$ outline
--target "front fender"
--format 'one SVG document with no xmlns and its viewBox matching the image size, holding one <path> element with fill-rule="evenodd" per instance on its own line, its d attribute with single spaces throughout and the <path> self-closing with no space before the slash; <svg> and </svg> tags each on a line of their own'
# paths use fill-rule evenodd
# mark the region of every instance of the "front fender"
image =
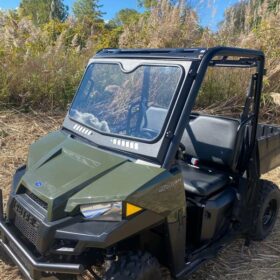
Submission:
<svg viewBox="0 0 280 280">
<path fill-rule="evenodd" d="M 119 222 L 97 221 L 85 221 L 83 220 L 67 226 L 56 230 L 55 237 L 57 239 L 63 239 L 71 240 L 79 242 L 78 250 L 82 250 L 89 247 L 96 248 L 107 248 L 134 235 L 139 233 L 148 228 L 153 227 L 159 224 L 164 222 L 163 217 L 153 212 L 149 211 L 144 211 L 136 216 L 128 220 L 124 220 Z"/>
</svg>

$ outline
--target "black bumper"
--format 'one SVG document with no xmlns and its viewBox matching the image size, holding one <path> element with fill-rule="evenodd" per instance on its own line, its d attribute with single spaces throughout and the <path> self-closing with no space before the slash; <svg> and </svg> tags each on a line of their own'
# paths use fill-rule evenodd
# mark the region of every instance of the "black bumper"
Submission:
<svg viewBox="0 0 280 280">
<path fill-rule="evenodd" d="M 69 217 L 53 222 L 48 222 L 35 215 L 31 199 L 27 200 L 21 195 L 10 197 L 10 204 L 8 205 L 9 217 L 9 222 L 4 218 L 3 211 L 3 203 L 1 189 L 0 191 L 0 245 L 4 250 L 19 267 L 24 275 L 29 279 L 41 279 L 46 272 L 50 274 L 80 274 L 86 270 L 88 260 L 80 260 L 78 264 L 72 263 L 62 263 L 50 262 L 42 256 L 49 255 L 53 257 L 60 255 L 81 256 L 87 249 L 96 250 L 103 250 L 145 229 L 163 222 L 163 217 L 149 211 L 145 211 L 128 221 L 106 222 L 90 221 L 86 222 L 82 219 L 78 217 Z M 69 252 L 58 251 L 52 244 L 56 244 L 56 241 L 66 241 L 75 241 L 74 247 L 68 247 L 73 251 Z M 21 215 L 25 213 L 32 215 L 32 218 L 24 214 L 25 219 L 25 224 L 14 225 L 15 209 L 13 205 L 20 205 L 19 209 Z M 36 219 L 36 233 L 38 237 L 36 243 L 32 241 L 23 229 L 22 225 L 26 228 L 35 226 L 34 219 Z M 35 250 L 39 255 L 39 259 L 35 257 Z"/>
<path fill-rule="evenodd" d="M 38 260 L 22 243 L 16 236 L 13 232 L 12 228 L 8 226 L 4 219 L 3 212 L 3 207 L 2 192 L 0 189 L 0 245 L 4 251 L 20 269 L 26 278 L 31 280 L 34 279 L 40 279 L 42 276 L 42 272 L 46 273 L 73 274 L 81 274 L 84 270 L 83 264 L 61 263 L 51 263 L 46 261 Z"/>
<path fill-rule="evenodd" d="M 59 273 L 64 274 L 81 274 L 84 270 L 83 265 L 79 264 L 58 263 L 40 262 L 36 260 L 36 259 L 19 240 L 17 240 L 3 221 L 0 221 L 0 228 L 1 234 L 0 245 L 8 255 L 15 263 L 21 270 L 24 275 L 29 279 L 34 279 L 36 274 L 36 278 L 41 274 L 37 272 Z"/>
</svg>

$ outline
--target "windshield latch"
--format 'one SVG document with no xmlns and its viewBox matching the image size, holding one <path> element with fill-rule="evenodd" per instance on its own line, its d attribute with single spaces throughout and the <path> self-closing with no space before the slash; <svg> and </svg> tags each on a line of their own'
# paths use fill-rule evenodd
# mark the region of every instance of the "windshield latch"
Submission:
<svg viewBox="0 0 280 280">
<path fill-rule="evenodd" d="M 171 131 L 167 131 L 165 137 L 169 139 L 172 139 L 174 135 Z"/>
<path fill-rule="evenodd" d="M 191 68 L 188 74 L 191 78 L 195 79 L 197 75 L 197 72 L 192 69 Z"/>
</svg>

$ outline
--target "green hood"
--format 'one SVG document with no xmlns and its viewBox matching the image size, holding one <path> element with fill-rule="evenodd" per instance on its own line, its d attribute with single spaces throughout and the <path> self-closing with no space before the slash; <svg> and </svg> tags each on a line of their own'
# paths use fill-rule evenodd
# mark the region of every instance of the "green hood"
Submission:
<svg viewBox="0 0 280 280">
<path fill-rule="evenodd" d="M 100 150 L 81 141 L 78 141 L 60 131 L 48 135 L 32 145 L 30 149 L 27 167 L 27 171 L 23 177 L 20 184 L 24 186 L 42 200 L 48 204 L 48 219 L 53 220 L 61 218 L 70 213 L 75 213 L 79 205 L 83 204 L 125 200 L 128 196 L 145 184 L 164 171 L 163 169 L 135 164 L 122 157 L 106 152 Z"/>
</svg>

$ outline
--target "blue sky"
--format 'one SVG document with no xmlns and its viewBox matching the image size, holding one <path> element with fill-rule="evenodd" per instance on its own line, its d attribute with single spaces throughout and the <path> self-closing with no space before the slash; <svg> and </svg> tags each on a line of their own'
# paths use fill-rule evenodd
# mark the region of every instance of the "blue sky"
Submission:
<svg viewBox="0 0 280 280">
<path fill-rule="evenodd" d="M 224 12 L 226 8 L 239 1 L 237 0 L 191 0 L 192 5 L 196 8 L 201 20 L 201 24 L 204 26 L 209 26 L 212 30 L 216 30 L 218 23 L 222 21 Z M 111 19 L 120 9 L 126 8 L 139 9 L 137 5 L 137 0 L 100 0 L 100 4 L 104 6 L 102 9 L 106 14 L 104 16 L 105 20 Z M 9 9 L 16 8 L 19 4 L 21 0 L 0 0 L 0 8 L 5 9 Z M 75 0 L 66 0 L 64 1 L 70 8 Z"/>
</svg>

